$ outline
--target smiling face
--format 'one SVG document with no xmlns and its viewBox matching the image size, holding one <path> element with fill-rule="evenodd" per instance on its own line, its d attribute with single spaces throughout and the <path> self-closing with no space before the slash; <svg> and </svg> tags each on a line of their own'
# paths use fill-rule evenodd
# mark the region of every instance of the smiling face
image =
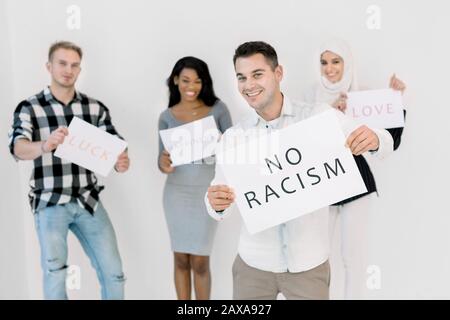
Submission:
<svg viewBox="0 0 450 320">
<path fill-rule="evenodd" d="M 326 79 L 332 83 L 336 83 L 342 80 L 344 70 L 344 62 L 342 58 L 338 55 L 334 53 L 329 51 L 325 51 L 321 56 L 321 73 Z"/>
<path fill-rule="evenodd" d="M 235 66 L 236 75 L 238 82 L 238 89 L 249 105 L 259 112 L 263 112 L 274 103 L 276 94 L 280 92 L 280 84 L 283 75 L 282 66 L 277 66 L 274 70 L 265 57 L 262 54 L 258 53 L 247 57 L 240 57 L 236 59 Z"/>
<path fill-rule="evenodd" d="M 197 73 L 194 69 L 184 68 L 179 75 L 174 78 L 174 82 L 178 87 L 182 101 L 191 102 L 196 101 L 198 98 L 202 88 L 202 82 Z"/>
<path fill-rule="evenodd" d="M 81 58 L 77 52 L 73 50 L 60 48 L 55 51 L 52 56 L 50 61 L 47 64 L 47 68 L 52 78 L 52 83 L 64 88 L 73 88 L 81 70 L 80 63 L 81 65 Z"/>
</svg>

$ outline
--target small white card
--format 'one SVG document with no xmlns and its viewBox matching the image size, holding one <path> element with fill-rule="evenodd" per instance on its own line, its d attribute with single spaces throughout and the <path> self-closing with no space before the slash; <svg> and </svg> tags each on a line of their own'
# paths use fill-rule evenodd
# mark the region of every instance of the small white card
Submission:
<svg viewBox="0 0 450 320">
<path fill-rule="evenodd" d="M 54 154 L 56 156 L 66 160 L 106 177 L 114 166 L 117 161 L 118 157 L 127 147 L 127 143 L 121 139 L 104 131 L 77 117 L 74 116 L 68 128 L 69 134 L 65 139 L 63 144 L 59 145 Z"/>
<path fill-rule="evenodd" d="M 211 156 L 215 154 L 215 149 L 220 136 L 220 132 L 217 127 L 216 123 L 213 116 L 210 116 L 173 128 L 162 130 L 159 131 L 165 149 L 169 152 L 172 162 L 173 167 L 194 162 Z"/>
<path fill-rule="evenodd" d="M 348 93 L 347 108 L 345 113 L 353 118 L 360 124 L 364 124 L 372 128 L 384 129 L 404 127 L 404 118 L 402 98 L 401 92 L 390 89 L 382 89 L 380 90 L 354 91 Z"/>
</svg>

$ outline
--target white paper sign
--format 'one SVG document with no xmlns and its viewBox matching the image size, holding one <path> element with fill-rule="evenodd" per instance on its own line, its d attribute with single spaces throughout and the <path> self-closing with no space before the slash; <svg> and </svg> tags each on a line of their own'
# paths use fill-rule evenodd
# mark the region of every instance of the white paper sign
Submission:
<svg viewBox="0 0 450 320">
<path fill-rule="evenodd" d="M 345 147 L 345 137 L 334 110 L 330 110 L 272 133 L 257 137 L 231 147 L 217 153 L 217 164 L 224 174 L 227 184 L 234 189 L 236 196 L 236 202 L 248 231 L 253 234 L 340 201 L 367 191 L 354 159 L 349 149 Z M 258 161 L 235 161 L 244 158 L 248 151 L 256 146 L 266 146 L 258 151 Z"/>
<path fill-rule="evenodd" d="M 59 145 L 54 154 L 56 156 L 71 162 L 106 177 L 109 173 L 115 164 L 119 155 L 124 151 L 127 146 L 126 142 L 104 131 L 77 117 L 74 117 L 71 122 L 68 128 L 69 134 L 65 139 L 63 144 Z"/>
<path fill-rule="evenodd" d="M 169 152 L 172 162 L 173 167 L 194 162 L 211 156 L 215 154 L 215 150 L 220 134 L 213 116 L 209 116 L 174 128 L 172 128 L 159 131 L 165 149 Z"/>
<path fill-rule="evenodd" d="M 347 93 L 348 98 L 347 103 L 347 108 L 345 113 L 355 119 L 360 124 L 364 124 L 372 128 L 386 129 L 391 128 L 404 127 L 404 118 L 402 98 L 401 92 L 390 89 L 383 89 L 379 90 L 356 91 Z"/>
</svg>

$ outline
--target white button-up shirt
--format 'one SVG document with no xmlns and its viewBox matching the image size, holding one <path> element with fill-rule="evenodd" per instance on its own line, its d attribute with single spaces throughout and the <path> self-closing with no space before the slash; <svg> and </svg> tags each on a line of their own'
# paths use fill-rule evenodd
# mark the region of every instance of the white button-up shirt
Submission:
<svg viewBox="0 0 450 320">
<path fill-rule="evenodd" d="M 325 262 L 329 256 L 329 206 L 252 235 L 247 230 L 244 224 L 242 227 L 238 247 L 238 252 L 241 257 L 248 265 L 261 270 L 278 273 L 283 272 L 302 272 L 313 268 Z M 258 130 L 253 129 L 261 129 L 270 131 L 280 129 L 324 111 L 332 109 L 332 107 L 326 104 L 315 105 L 303 103 L 292 103 L 285 95 L 280 117 L 269 122 L 260 117 L 256 112 L 231 128 L 224 133 L 219 144 L 226 144 L 228 139 L 234 138 L 238 135 L 251 136 L 257 134 Z M 379 139 L 379 149 L 375 152 L 369 153 L 381 159 L 393 151 L 393 140 L 390 134 L 385 130 L 373 129 Z M 340 112 L 336 111 L 346 137 L 359 126 L 354 121 Z M 222 212 L 216 212 L 211 206 L 205 194 L 205 202 L 209 215 L 219 221 L 224 219 L 230 212 L 230 208 Z M 224 174 L 216 167 L 215 177 L 210 185 L 226 184 Z"/>
</svg>

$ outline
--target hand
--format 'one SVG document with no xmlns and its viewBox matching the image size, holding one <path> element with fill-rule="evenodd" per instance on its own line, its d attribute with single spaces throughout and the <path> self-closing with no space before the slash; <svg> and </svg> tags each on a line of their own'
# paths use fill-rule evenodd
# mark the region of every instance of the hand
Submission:
<svg viewBox="0 0 450 320">
<path fill-rule="evenodd" d="M 47 140 L 43 143 L 42 147 L 42 151 L 45 153 L 51 152 L 51 151 L 55 150 L 58 146 L 59 145 L 63 143 L 65 138 L 69 133 L 68 129 L 65 127 L 59 127 L 59 128 L 52 132 Z"/>
<path fill-rule="evenodd" d="M 209 187 L 207 196 L 210 204 L 215 211 L 222 211 L 226 209 L 233 203 L 235 199 L 235 195 L 233 190 L 229 187 L 225 185 L 215 185 Z"/>
<path fill-rule="evenodd" d="M 374 151 L 378 149 L 379 145 L 379 139 L 375 132 L 366 126 L 362 125 L 350 134 L 346 142 L 346 146 L 351 149 L 352 154 L 356 155 L 360 155 L 368 151 Z"/>
<path fill-rule="evenodd" d="M 343 112 L 346 110 L 347 106 L 347 100 L 348 98 L 346 93 L 345 92 L 341 92 L 337 100 L 332 104 L 332 108 L 333 107 Z"/>
<path fill-rule="evenodd" d="M 128 152 L 127 151 L 123 151 L 119 156 L 114 168 L 115 168 L 116 171 L 120 173 L 126 172 L 129 168 L 130 164 L 130 160 L 128 156 Z"/>
<path fill-rule="evenodd" d="M 159 164 L 161 171 L 167 174 L 172 173 L 176 170 L 174 169 L 176 168 L 172 167 L 172 162 L 170 158 L 170 154 L 165 150 L 163 150 L 159 160 Z"/>
<path fill-rule="evenodd" d="M 394 90 L 401 91 L 402 95 L 403 94 L 406 88 L 405 84 L 399 79 L 397 78 L 395 74 L 394 73 L 390 79 L 389 86 L 389 87 L 393 89 Z"/>
</svg>

